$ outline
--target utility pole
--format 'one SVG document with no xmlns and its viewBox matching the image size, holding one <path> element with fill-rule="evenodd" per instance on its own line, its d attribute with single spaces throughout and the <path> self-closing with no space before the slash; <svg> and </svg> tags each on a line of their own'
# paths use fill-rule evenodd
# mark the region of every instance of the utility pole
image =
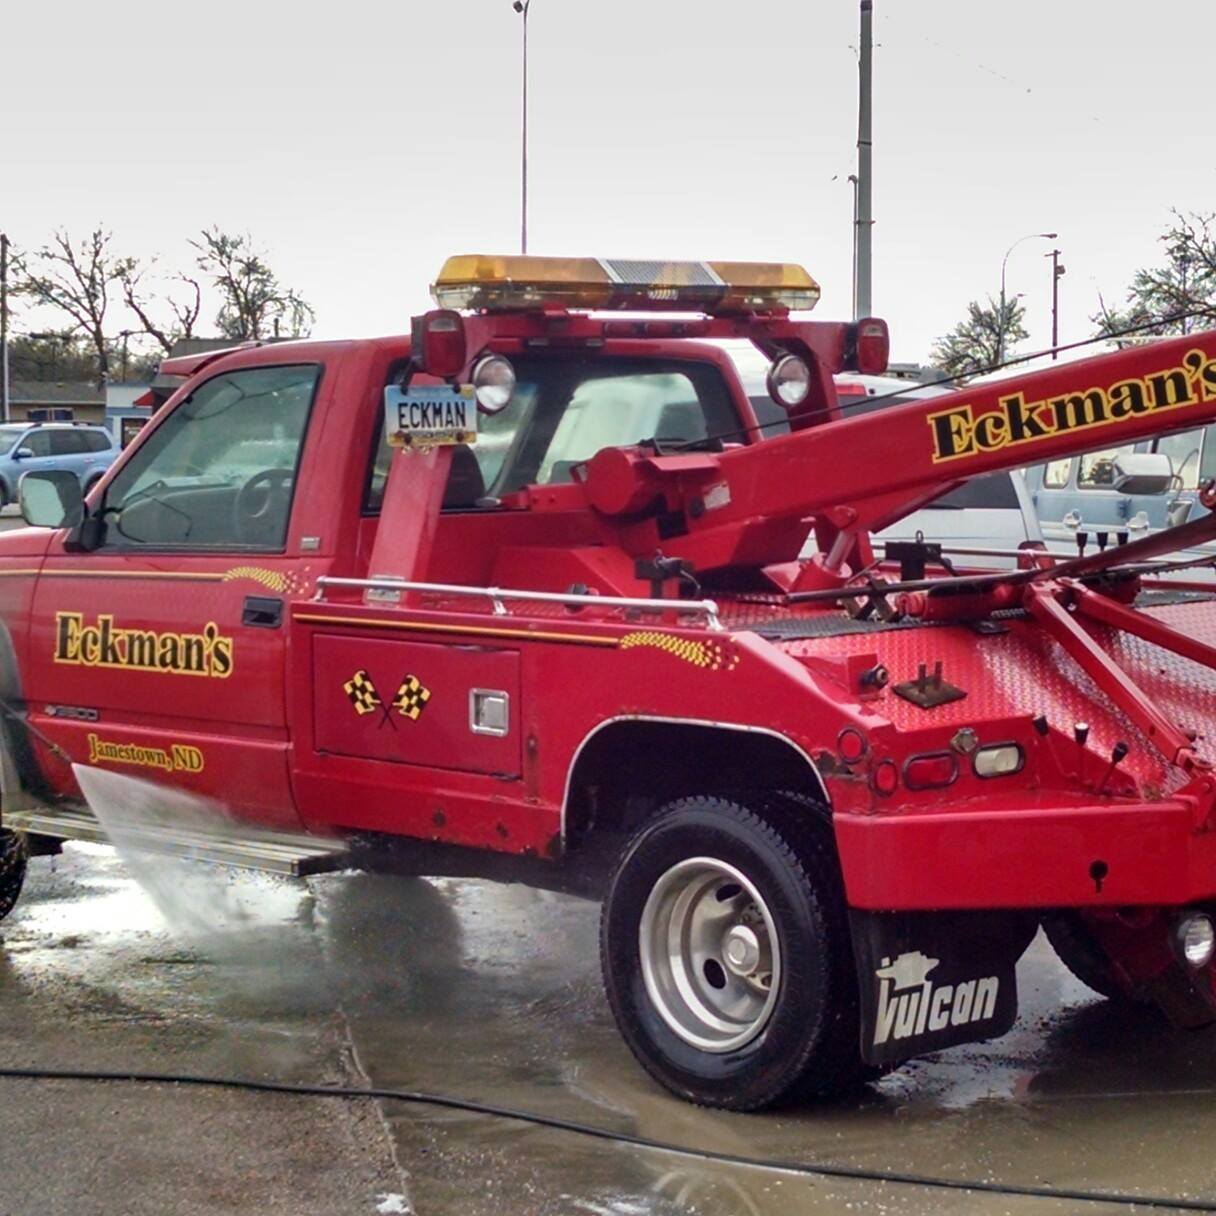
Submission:
<svg viewBox="0 0 1216 1216">
<path fill-rule="evenodd" d="M 1055 240 L 1058 236 L 1057 232 L 1028 233 L 1011 244 L 1003 258 L 1001 268 L 997 347 L 997 366 L 1003 365 L 1005 359 L 1006 345 L 1005 337 L 1008 324 L 1008 305 L 1006 287 L 1007 264 L 1013 251 L 1023 242 L 1034 239 L 1044 239 Z"/>
<path fill-rule="evenodd" d="M 10 387 L 8 325 L 9 320 L 8 305 L 8 276 L 9 240 L 6 234 L 0 232 L 0 419 L 6 423 L 10 420 Z"/>
<path fill-rule="evenodd" d="M 859 109 L 858 140 L 858 164 L 855 213 L 855 279 L 854 302 L 855 319 L 872 314 L 872 55 L 873 48 L 872 19 L 873 0 L 860 0 Z"/>
<path fill-rule="evenodd" d="M 1044 257 L 1050 257 L 1052 261 L 1052 330 L 1051 343 L 1052 349 L 1051 356 L 1053 361 L 1058 358 L 1059 334 L 1058 320 L 1059 304 L 1059 280 L 1066 273 L 1066 269 L 1059 261 L 1061 251 L 1057 247 Z"/>
</svg>

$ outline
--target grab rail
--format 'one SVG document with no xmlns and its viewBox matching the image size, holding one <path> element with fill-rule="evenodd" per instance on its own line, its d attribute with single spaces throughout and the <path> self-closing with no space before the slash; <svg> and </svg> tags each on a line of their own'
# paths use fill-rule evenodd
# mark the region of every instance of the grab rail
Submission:
<svg viewBox="0 0 1216 1216">
<path fill-rule="evenodd" d="M 366 590 L 407 591 L 475 598 L 490 598 L 494 615 L 510 615 L 503 601 L 514 600 L 584 606 L 612 607 L 650 611 L 698 612 L 705 615 L 707 629 L 723 631 L 717 603 L 711 600 L 673 600 L 608 596 L 588 594 L 547 592 L 447 584 L 414 582 L 385 577 L 364 579 L 323 576 L 317 579 L 317 600 L 323 599 L 324 587 L 341 587 Z"/>
</svg>

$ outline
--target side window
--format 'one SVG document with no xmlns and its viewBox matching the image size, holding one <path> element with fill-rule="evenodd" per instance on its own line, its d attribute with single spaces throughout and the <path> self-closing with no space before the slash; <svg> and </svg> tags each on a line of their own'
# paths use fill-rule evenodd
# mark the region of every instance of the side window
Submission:
<svg viewBox="0 0 1216 1216">
<path fill-rule="evenodd" d="M 1071 475 L 1072 467 L 1072 458 L 1065 458 L 1049 462 L 1044 469 L 1043 487 L 1047 489 L 1061 489 L 1067 486 Z"/>
<path fill-rule="evenodd" d="M 1119 457 L 1134 452 L 1135 446 L 1130 444 L 1118 447 L 1105 449 L 1081 456 L 1078 474 L 1078 487 L 1085 489 L 1095 489 L 1108 488 L 1113 485 L 1115 476 L 1115 462 Z"/>
<path fill-rule="evenodd" d="M 321 368 L 309 365 L 253 368 L 218 374 L 198 387 L 157 428 L 111 483 L 102 510 L 107 522 L 106 544 L 121 547 L 158 546 L 207 549 L 281 549 L 285 543 L 299 460 Z"/>
<path fill-rule="evenodd" d="M 957 509 L 980 508 L 1019 510 L 1020 506 L 1015 487 L 1010 474 L 1005 471 L 972 478 L 961 486 L 929 504 L 927 508 Z"/>
<path fill-rule="evenodd" d="M 19 446 L 30 450 L 35 457 L 43 457 L 51 455 L 50 431 L 44 430 L 36 430 L 28 433 L 21 442 Z"/>
<path fill-rule="evenodd" d="M 48 432 L 51 454 L 55 456 L 83 454 L 87 449 L 85 438 L 82 432 L 75 430 L 62 429 Z"/>
<path fill-rule="evenodd" d="M 85 444 L 86 450 L 93 452 L 109 451 L 112 445 L 107 435 L 100 430 L 88 430 L 80 432 Z"/>
</svg>

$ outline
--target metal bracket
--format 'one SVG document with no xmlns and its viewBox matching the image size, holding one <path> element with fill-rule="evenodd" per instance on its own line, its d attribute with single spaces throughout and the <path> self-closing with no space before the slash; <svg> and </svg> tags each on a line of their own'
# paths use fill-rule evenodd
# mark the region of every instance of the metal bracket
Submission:
<svg viewBox="0 0 1216 1216">
<path fill-rule="evenodd" d="M 932 676 L 928 674 L 926 664 L 921 664 L 916 679 L 893 686 L 892 692 L 924 709 L 931 709 L 966 697 L 967 693 L 963 690 L 944 681 L 942 674 L 942 662 L 937 661 Z"/>
</svg>

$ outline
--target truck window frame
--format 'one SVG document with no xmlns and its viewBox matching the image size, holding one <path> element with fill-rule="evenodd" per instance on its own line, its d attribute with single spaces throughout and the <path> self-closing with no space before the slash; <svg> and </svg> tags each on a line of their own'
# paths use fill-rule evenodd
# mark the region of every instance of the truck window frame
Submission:
<svg viewBox="0 0 1216 1216">
<path fill-rule="evenodd" d="M 299 484 L 299 474 L 310 438 L 317 401 L 326 371 L 326 363 L 317 361 L 286 361 L 281 363 L 257 363 L 227 368 L 217 367 L 204 379 L 193 385 L 163 417 L 146 424 L 139 433 L 138 445 L 132 444 L 128 455 L 124 455 L 116 479 L 138 459 L 143 448 L 189 399 L 214 380 L 245 372 L 296 368 L 313 369 L 316 373 L 304 418 L 292 473 L 291 491 L 282 545 L 239 544 L 228 542 L 221 544 L 175 543 L 144 543 L 128 540 L 114 527 L 107 527 L 102 542 L 92 553 L 158 553 L 216 555 L 228 553 L 245 554 L 281 555 L 287 552 Z M 111 481 L 97 509 L 103 512 L 115 482 Z"/>
</svg>

